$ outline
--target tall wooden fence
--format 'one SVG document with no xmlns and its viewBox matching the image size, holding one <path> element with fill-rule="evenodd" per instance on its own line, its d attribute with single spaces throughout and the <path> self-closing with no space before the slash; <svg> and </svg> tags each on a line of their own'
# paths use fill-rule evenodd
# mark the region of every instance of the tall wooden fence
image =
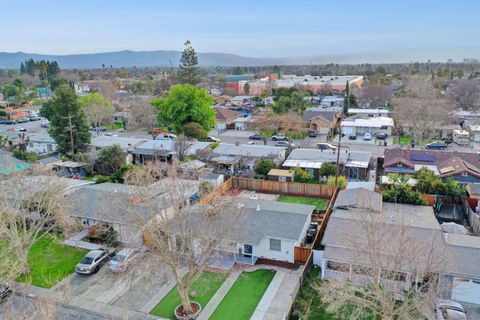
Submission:
<svg viewBox="0 0 480 320">
<path fill-rule="evenodd" d="M 315 197 L 329 199 L 333 196 L 335 190 L 335 186 L 330 186 L 315 184 L 311 184 L 291 182 L 282 182 L 265 180 L 253 179 L 237 177 L 233 177 L 233 188 L 244 189 L 263 193 L 280 194 L 293 195 L 307 197 Z"/>
<path fill-rule="evenodd" d="M 200 199 L 199 202 L 201 204 L 209 204 L 215 197 L 223 195 L 232 189 L 232 185 L 233 183 L 232 178 L 227 179 L 222 185 L 215 189 L 211 192 L 205 196 Z"/>
<path fill-rule="evenodd" d="M 474 211 L 471 208 L 466 202 L 464 205 L 467 211 L 466 211 L 468 223 L 472 229 L 474 235 L 476 236 L 480 236 L 480 216 Z"/>
</svg>

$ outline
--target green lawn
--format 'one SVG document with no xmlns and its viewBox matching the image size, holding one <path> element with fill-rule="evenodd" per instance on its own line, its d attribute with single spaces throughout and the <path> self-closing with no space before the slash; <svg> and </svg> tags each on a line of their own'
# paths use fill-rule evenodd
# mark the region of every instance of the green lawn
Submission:
<svg viewBox="0 0 480 320">
<path fill-rule="evenodd" d="M 119 129 L 123 127 L 123 125 L 119 123 L 115 123 L 113 124 L 109 124 L 104 126 L 106 129 L 111 131 Z"/>
<path fill-rule="evenodd" d="M 275 274 L 275 271 L 262 269 L 252 272 L 242 272 L 237 280 L 230 289 L 214 312 L 210 319 L 211 320 L 246 320 L 250 319 L 262 297 L 264 293 L 267 289 Z"/>
<path fill-rule="evenodd" d="M 400 144 L 411 144 L 412 140 L 412 138 L 408 137 L 401 136 L 400 139 Z M 395 136 L 393 137 L 392 138 L 392 142 L 393 144 L 397 144 L 397 137 Z"/>
<path fill-rule="evenodd" d="M 31 273 L 27 276 L 20 276 L 17 280 L 21 282 L 29 282 L 36 286 L 47 288 L 51 287 L 70 274 L 74 272 L 75 266 L 86 253 L 87 250 L 77 248 L 61 244 L 54 240 L 52 237 L 46 236 L 37 241 L 31 248 L 28 257 L 28 262 Z"/>
<path fill-rule="evenodd" d="M 229 274 L 209 272 L 203 272 L 199 279 L 193 283 L 192 290 L 190 298 L 200 304 L 204 308 L 229 275 Z M 182 303 L 176 287 L 174 287 L 155 307 L 150 313 L 154 315 L 170 319 L 174 319 L 174 309 Z"/>
<path fill-rule="evenodd" d="M 322 210 L 326 208 L 327 204 L 327 199 L 317 198 L 302 197 L 285 195 L 280 195 L 277 201 L 291 203 L 303 204 L 316 206 L 317 211 L 318 210 Z"/>
</svg>

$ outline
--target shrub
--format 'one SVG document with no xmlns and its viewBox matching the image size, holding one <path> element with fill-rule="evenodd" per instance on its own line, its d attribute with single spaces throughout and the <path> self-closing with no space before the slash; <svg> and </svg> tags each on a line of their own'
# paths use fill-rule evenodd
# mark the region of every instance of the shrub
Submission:
<svg viewBox="0 0 480 320">
<path fill-rule="evenodd" d="M 297 166 L 294 170 L 294 174 L 293 176 L 294 182 L 307 183 L 313 180 L 313 176 L 301 168 Z"/>
<path fill-rule="evenodd" d="M 18 159 L 21 160 L 31 163 L 38 161 L 39 159 L 38 155 L 33 152 L 24 151 L 19 149 L 15 149 L 13 152 L 13 156 Z"/>
<path fill-rule="evenodd" d="M 347 180 L 346 177 L 342 176 L 339 176 L 337 180 L 337 188 L 341 189 L 345 189 L 347 184 Z M 327 181 L 327 185 L 331 185 L 334 186 L 335 184 L 335 176 L 330 176 Z"/>
<path fill-rule="evenodd" d="M 198 123 L 194 122 L 186 123 L 183 127 L 183 132 L 187 137 L 194 138 L 198 139 L 199 141 L 203 141 L 207 140 L 208 134 L 206 130 Z"/>
<path fill-rule="evenodd" d="M 383 201 L 387 202 L 419 205 L 426 205 L 427 203 L 424 199 L 420 198 L 420 192 L 413 190 L 407 183 L 409 178 L 396 174 L 389 175 L 389 177 L 392 182 L 392 184 L 383 190 Z"/>
<path fill-rule="evenodd" d="M 323 163 L 320 169 L 319 170 L 319 175 L 323 177 L 324 176 L 328 177 L 330 176 L 334 176 L 336 173 L 336 167 L 334 164 L 328 163 Z"/>
<path fill-rule="evenodd" d="M 276 168 L 276 165 L 274 161 L 270 159 L 263 159 L 256 163 L 254 170 L 257 175 L 257 178 L 264 179 L 267 177 L 269 171 L 272 169 Z"/>
</svg>

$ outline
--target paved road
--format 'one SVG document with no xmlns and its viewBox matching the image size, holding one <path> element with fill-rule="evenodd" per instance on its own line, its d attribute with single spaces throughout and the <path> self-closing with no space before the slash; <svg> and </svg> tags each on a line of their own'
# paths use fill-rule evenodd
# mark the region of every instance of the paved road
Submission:
<svg viewBox="0 0 480 320">
<path fill-rule="evenodd" d="M 34 121 L 23 123 L 12 125 L 10 125 L 0 124 L 0 133 L 2 132 L 6 132 L 10 130 L 14 129 L 18 126 L 21 126 L 27 129 L 27 132 L 32 133 L 47 133 L 47 129 L 41 127 L 41 123 L 45 120 L 43 119 L 39 121 Z"/>
</svg>

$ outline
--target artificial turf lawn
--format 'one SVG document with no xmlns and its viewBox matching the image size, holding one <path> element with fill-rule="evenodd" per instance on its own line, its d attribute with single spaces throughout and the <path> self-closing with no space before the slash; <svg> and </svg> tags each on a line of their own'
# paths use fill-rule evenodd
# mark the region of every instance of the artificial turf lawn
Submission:
<svg viewBox="0 0 480 320">
<path fill-rule="evenodd" d="M 192 300 L 199 303 L 202 307 L 202 310 L 207 304 L 229 275 L 224 273 L 203 272 L 201 276 L 193 283 L 191 293 L 195 292 L 196 296 L 189 296 Z M 155 307 L 150 313 L 154 315 L 170 319 L 175 319 L 174 314 L 174 309 L 181 304 L 181 300 L 176 285 Z"/>
<path fill-rule="evenodd" d="M 210 318 L 210 320 L 246 320 L 250 319 L 262 297 L 267 289 L 275 274 L 275 271 L 262 269 L 260 269 L 253 272 L 242 272 L 239 277 L 222 300 Z"/>
<path fill-rule="evenodd" d="M 317 210 L 321 210 L 325 209 L 327 204 L 327 199 L 317 198 L 302 197 L 285 195 L 280 195 L 277 201 L 284 202 L 302 204 L 317 206 L 316 207 Z"/>
<path fill-rule="evenodd" d="M 47 288 L 51 287 L 67 276 L 75 271 L 75 266 L 88 251 L 59 243 L 52 236 L 45 236 L 36 242 L 31 248 L 28 255 L 28 263 L 30 270 L 30 274 L 27 276 L 20 276 L 17 280 L 21 282 L 28 282 L 36 286 Z"/>
</svg>

